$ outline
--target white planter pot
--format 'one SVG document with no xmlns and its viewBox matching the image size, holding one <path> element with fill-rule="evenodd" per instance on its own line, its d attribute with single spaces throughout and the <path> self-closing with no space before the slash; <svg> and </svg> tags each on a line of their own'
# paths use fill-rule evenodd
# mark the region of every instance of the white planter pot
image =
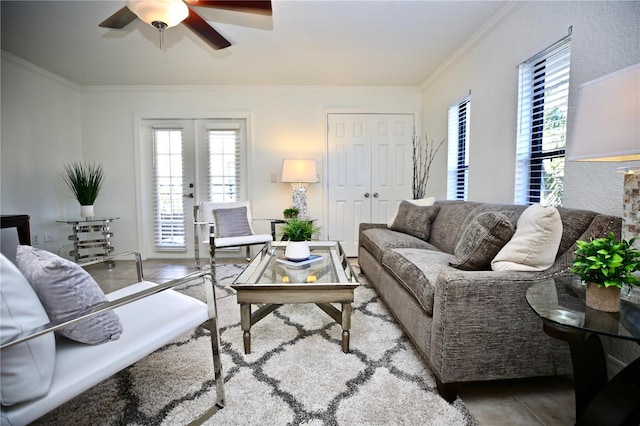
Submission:
<svg viewBox="0 0 640 426">
<path fill-rule="evenodd" d="M 94 206 L 92 205 L 82 205 L 81 208 L 81 217 L 86 218 L 90 218 L 94 217 Z"/>
<path fill-rule="evenodd" d="M 302 260 L 308 258 L 310 255 L 310 251 L 309 246 L 307 241 L 288 241 L 285 251 L 285 257 L 289 259 L 296 260 Z"/>
</svg>

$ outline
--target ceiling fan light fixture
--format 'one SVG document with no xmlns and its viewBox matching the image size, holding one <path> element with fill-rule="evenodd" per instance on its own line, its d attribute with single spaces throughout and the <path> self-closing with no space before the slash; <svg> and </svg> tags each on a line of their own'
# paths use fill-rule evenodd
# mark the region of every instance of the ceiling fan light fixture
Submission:
<svg viewBox="0 0 640 426">
<path fill-rule="evenodd" d="M 181 0 L 129 0 L 126 6 L 143 21 L 156 28 L 161 29 L 173 27 L 186 19 L 189 14 L 189 10 L 186 4 Z"/>
</svg>

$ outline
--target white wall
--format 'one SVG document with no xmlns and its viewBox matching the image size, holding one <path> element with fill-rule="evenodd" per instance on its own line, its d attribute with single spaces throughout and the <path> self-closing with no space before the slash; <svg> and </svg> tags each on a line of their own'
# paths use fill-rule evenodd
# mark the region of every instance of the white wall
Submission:
<svg viewBox="0 0 640 426">
<path fill-rule="evenodd" d="M 64 163 L 78 159 L 103 163 L 107 177 L 105 186 L 96 202 L 96 216 L 120 216 L 112 225 L 116 250 L 142 250 L 137 231 L 139 216 L 136 205 L 135 126 L 142 118 L 207 118 L 239 114 L 250 116 L 249 192 L 255 218 L 279 217 L 283 209 L 291 204 L 291 185 L 279 182 L 282 159 L 299 157 L 317 159 L 321 181 L 324 182 L 324 162 L 326 150 L 326 112 L 394 112 L 420 114 L 420 92 L 418 88 L 282 87 L 133 87 L 81 88 L 63 84 L 45 73 L 29 71 L 34 67 L 3 55 L 2 94 L 2 213 L 29 213 L 32 217 L 32 233 L 42 236 L 45 231 L 52 232 L 53 241 L 39 246 L 55 252 L 63 245 L 66 256 L 72 244 L 67 239 L 70 227 L 54 222 L 59 218 L 79 215 L 79 206 L 69 196 L 59 175 Z M 309 213 L 320 219 L 318 224 L 324 227 L 324 184 L 311 184 L 309 190 Z M 258 231 L 269 232 L 268 221 L 255 221 Z M 270 183 L 271 174 L 277 174 L 279 183 Z"/>
<path fill-rule="evenodd" d="M 640 61 L 640 2 L 514 2 L 504 9 L 501 18 L 486 25 L 483 33 L 461 50 L 455 59 L 441 68 L 437 74 L 427 79 L 423 88 L 423 128 L 437 141 L 447 136 L 447 108 L 471 91 L 471 112 L 469 194 L 469 200 L 513 203 L 518 73 L 518 64 L 567 34 L 567 29 L 572 25 L 571 64 L 568 126 L 568 144 L 572 141 L 574 115 L 579 85 Z M 588 209 L 619 216 L 622 212 L 622 177 L 614 171 L 625 163 L 567 163 L 565 171 L 564 206 Z M 446 152 L 439 153 L 440 160 L 427 191 L 439 198 L 446 197 Z"/>
<path fill-rule="evenodd" d="M 64 164 L 81 159 L 83 154 L 83 141 L 81 137 L 80 108 L 80 95 L 76 86 L 49 73 L 45 72 L 3 52 L 2 57 L 1 104 L 2 118 L 1 133 L 0 206 L 2 214 L 30 214 L 32 235 L 38 234 L 40 241 L 39 246 L 58 253 L 60 244 L 70 244 L 66 237 L 69 233 L 68 226 L 56 223 L 57 219 L 78 214 L 75 200 L 70 196 L 59 174 Z M 7 235 L 14 235 L 16 230 L 2 230 L 3 241 L 8 247 Z M 45 244 L 43 240 L 45 230 L 51 233 L 52 241 Z"/>
</svg>

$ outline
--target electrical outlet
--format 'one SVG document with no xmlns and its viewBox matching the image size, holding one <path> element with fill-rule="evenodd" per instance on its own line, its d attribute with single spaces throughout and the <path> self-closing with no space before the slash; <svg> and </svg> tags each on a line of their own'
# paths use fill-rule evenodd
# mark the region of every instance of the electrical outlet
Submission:
<svg viewBox="0 0 640 426">
<path fill-rule="evenodd" d="M 277 183 L 277 174 L 274 173 L 270 175 L 271 181 L 271 183 Z"/>
<path fill-rule="evenodd" d="M 32 237 L 32 244 L 35 246 L 39 244 L 39 235 L 37 234 L 33 234 Z"/>
<path fill-rule="evenodd" d="M 46 232 L 45 230 L 44 235 L 44 242 L 51 242 L 52 239 L 51 236 L 50 232 Z"/>
</svg>

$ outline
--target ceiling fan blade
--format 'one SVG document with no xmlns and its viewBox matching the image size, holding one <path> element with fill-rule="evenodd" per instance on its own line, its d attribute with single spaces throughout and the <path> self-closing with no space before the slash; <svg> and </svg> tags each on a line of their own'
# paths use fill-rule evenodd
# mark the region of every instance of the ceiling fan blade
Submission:
<svg viewBox="0 0 640 426">
<path fill-rule="evenodd" d="M 137 17 L 126 5 L 101 23 L 100 22 L 99 27 L 118 29 L 123 28 L 137 18 Z"/>
<path fill-rule="evenodd" d="M 272 8 L 271 1 L 267 0 L 262 1 L 258 0 L 254 1 L 234 0 L 184 0 L 188 5 L 193 6 L 208 7 L 228 10 L 242 12 L 258 14 L 269 16 L 272 16 Z"/>
<path fill-rule="evenodd" d="M 189 11 L 189 15 L 182 23 L 192 30 L 197 35 L 211 46 L 215 50 L 222 49 L 231 46 L 230 42 L 214 29 L 201 17 L 197 13 L 190 9 Z"/>
</svg>

